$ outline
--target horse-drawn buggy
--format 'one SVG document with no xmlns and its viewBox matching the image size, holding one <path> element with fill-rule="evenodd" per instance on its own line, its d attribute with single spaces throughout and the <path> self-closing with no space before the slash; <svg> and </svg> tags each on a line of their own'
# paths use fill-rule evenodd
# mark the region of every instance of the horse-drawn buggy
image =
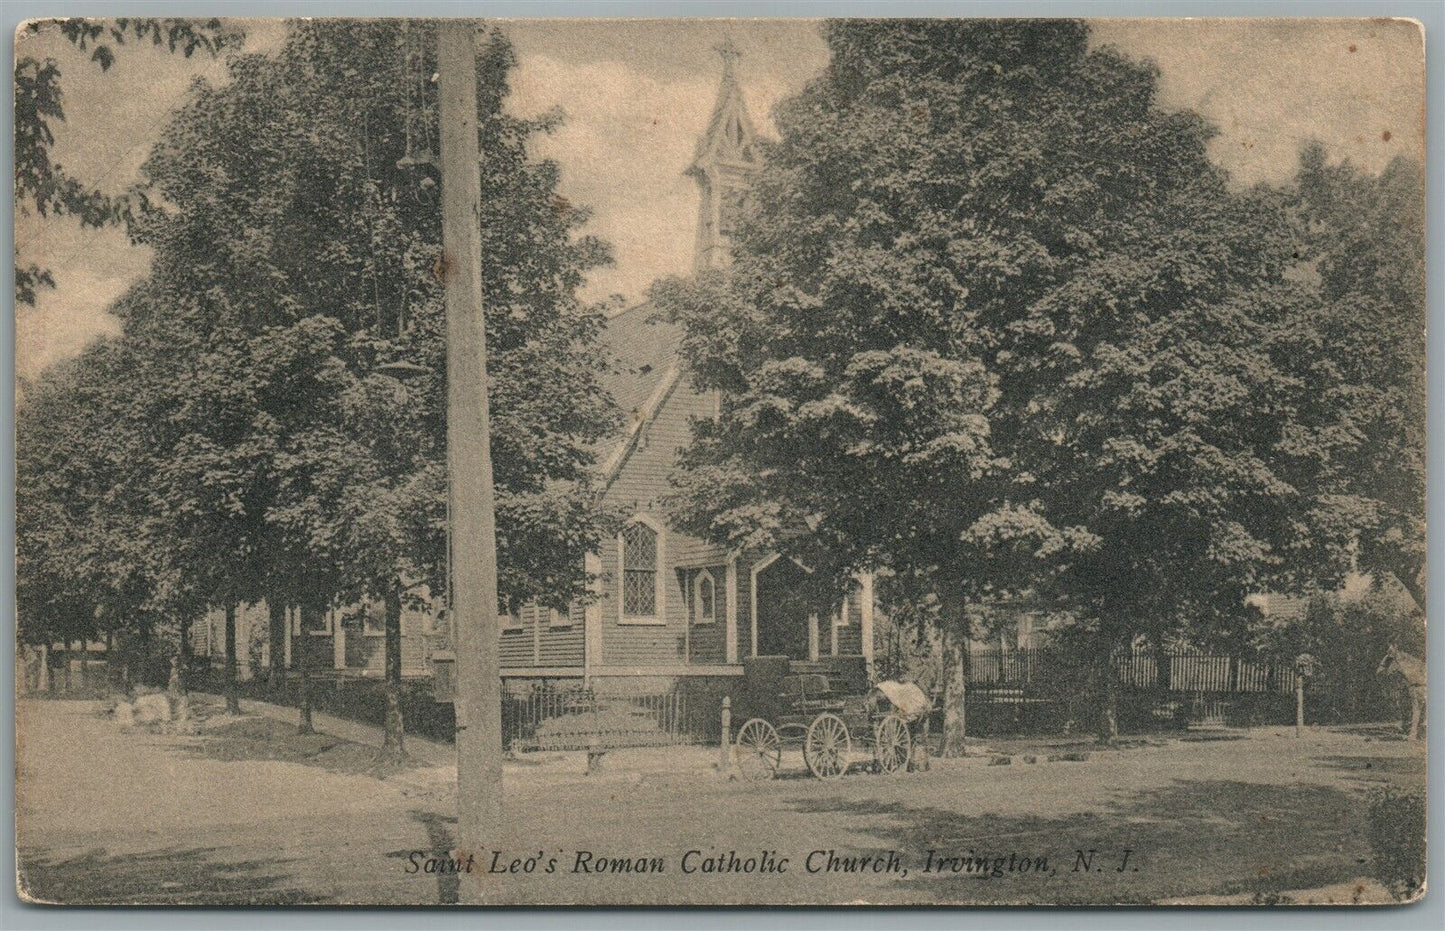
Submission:
<svg viewBox="0 0 1445 931">
<path fill-rule="evenodd" d="M 840 778 L 851 764 L 855 749 L 869 750 L 874 772 L 891 775 L 908 769 L 914 745 L 914 726 L 932 710 L 932 700 L 912 683 L 880 682 L 870 688 L 841 685 L 825 674 L 812 671 L 799 672 L 785 661 L 769 662 L 748 663 L 737 711 L 744 722 L 737 730 L 732 756 L 740 773 L 748 779 L 772 779 L 780 767 L 784 748 L 800 747 L 806 767 L 816 777 L 826 779 Z"/>
</svg>

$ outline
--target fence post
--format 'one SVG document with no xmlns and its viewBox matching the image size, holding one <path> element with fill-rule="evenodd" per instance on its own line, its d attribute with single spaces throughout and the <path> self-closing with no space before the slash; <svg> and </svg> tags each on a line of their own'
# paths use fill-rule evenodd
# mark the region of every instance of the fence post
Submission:
<svg viewBox="0 0 1445 931">
<path fill-rule="evenodd" d="M 718 768 L 720 772 L 726 773 L 730 769 L 731 731 L 731 701 L 730 696 L 723 696 L 721 704 L 721 719 Z"/>
</svg>

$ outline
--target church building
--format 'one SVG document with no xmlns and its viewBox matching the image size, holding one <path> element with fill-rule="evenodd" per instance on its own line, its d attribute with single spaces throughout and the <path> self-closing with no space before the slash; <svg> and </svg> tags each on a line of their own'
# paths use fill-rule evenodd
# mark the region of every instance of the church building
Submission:
<svg viewBox="0 0 1445 931">
<path fill-rule="evenodd" d="M 616 366 L 602 381 L 624 414 L 622 431 L 604 443 L 597 457 L 604 503 L 629 515 L 621 531 L 587 556 L 587 568 L 596 579 L 594 597 L 564 612 L 526 604 L 501 617 L 501 674 L 511 690 L 537 683 L 584 683 L 601 691 L 638 692 L 668 688 L 690 680 L 715 691 L 743 672 L 743 660 L 753 656 L 785 657 L 802 667 L 861 685 L 872 661 L 874 600 L 871 575 L 828 597 L 809 597 L 808 569 L 774 553 L 733 552 L 674 529 L 664 503 L 680 451 L 690 442 L 692 420 L 717 416 L 719 398 L 693 388 L 680 352 L 681 329 L 658 318 L 646 302 L 610 317 L 602 337 Z M 729 41 L 719 48 L 724 69 L 716 102 L 687 172 L 698 185 L 698 212 L 694 272 L 724 266 L 731 260 L 730 241 L 761 152 L 736 71 L 738 52 Z M 382 677 L 384 662 L 384 626 L 380 605 L 360 605 L 303 616 L 298 608 L 288 610 L 284 641 L 285 661 L 339 679 Z M 448 630 L 432 613 L 407 606 L 402 619 L 402 672 L 408 678 L 436 677 L 439 695 L 447 693 L 453 661 Z M 237 615 L 241 678 L 249 678 L 270 665 L 266 606 L 241 605 Z M 217 664 L 224 655 L 224 615 L 215 610 L 192 631 L 195 651 Z"/>
<path fill-rule="evenodd" d="M 646 302 L 611 317 L 603 337 L 617 365 L 605 384 L 624 413 L 624 427 L 599 457 L 606 504 L 629 514 L 622 531 L 587 558 L 598 579 L 596 599 L 567 614 L 527 608 L 505 621 L 502 643 L 503 676 L 512 679 L 581 677 L 599 690 L 652 688 L 685 678 L 739 676 L 749 656 L 782 656 L 850 680 L 864 675 L 872 657 L 874 605 L 872 577 L 862 575 L 848 591 L 809 603 L 806 568 L 772 553 L 733 552 L 675 529 L 663 501 L 672 489 L 668 479 L 691 435 L 691 421 L 717 415 L 718 397 L 694 389 L 679 350 L 679 327 L 660 319 Z M 724 266 L 730 261 L 730 239 L 761 153 L 737 74 L 738 52 L 729 41 L 719 48 L 724 69 L 717 99 L 687 174 L 696 181 L 699 198 L 694 271 Z"/>
</svg>

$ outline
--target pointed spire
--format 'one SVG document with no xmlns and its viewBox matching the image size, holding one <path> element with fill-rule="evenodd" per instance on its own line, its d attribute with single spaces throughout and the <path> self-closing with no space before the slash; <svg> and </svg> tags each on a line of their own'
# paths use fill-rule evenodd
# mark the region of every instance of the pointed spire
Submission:
<svg viewBox="0 0 1445 931">
<path fill-rule="evenodd" d="M 742 52 L 727 33 L 714 48 L 721 58 L 723 67 L 716 102 L 706 128 L 696 146 L 694 160 L 687 173 L 699 184 L 699 218 L 694 264 L 697 269 L 722 266 L 730 260 L 731 238 L 752 174 L 757 167 L 756 135 L 737 76 L 737 64 Z"/>
<path fill-rule="evenodd" d="M 710 154 L 729 160 L 753 161 L 751 145 L 756 134 L 737 78 L 736 65 L 743 54 L 728 33 L 714 49 L 722 59 L 723 68 L 716 101 L 706 129 L 696 145 L 695 162 L 702 163 Z"/>
<path fill-rule="evenodd" d="M 742 52 L 733 41 L 731 33 L 725 35 L 724 40 L 713 48 L 719 54 L 723 62 L 723 82 L 729 82 L 735 80 L 735 68 L 737 61 L 742 57 Z"/>
</svg>

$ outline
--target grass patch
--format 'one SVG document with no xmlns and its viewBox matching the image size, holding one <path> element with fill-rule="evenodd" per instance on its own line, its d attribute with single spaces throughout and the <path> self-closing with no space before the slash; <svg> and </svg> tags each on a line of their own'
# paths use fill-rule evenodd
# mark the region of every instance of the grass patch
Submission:
<svg viewBox="0 0 1445 931">
<path fill-rule="evenodd" d="M 385 778 L 417 767 L 419 763 L 408 758 L 394 759 L 385 756 L 379 748 L 323 734 L 299 734 L 294 724 L 258 716 L 228 717 L 212 713 L 202 725 L 199 734 L 187 747 L 191 756 L 230 762 L 255 761 L 279 761 L 319 767 L 330 772 Z"/>
</svg>

